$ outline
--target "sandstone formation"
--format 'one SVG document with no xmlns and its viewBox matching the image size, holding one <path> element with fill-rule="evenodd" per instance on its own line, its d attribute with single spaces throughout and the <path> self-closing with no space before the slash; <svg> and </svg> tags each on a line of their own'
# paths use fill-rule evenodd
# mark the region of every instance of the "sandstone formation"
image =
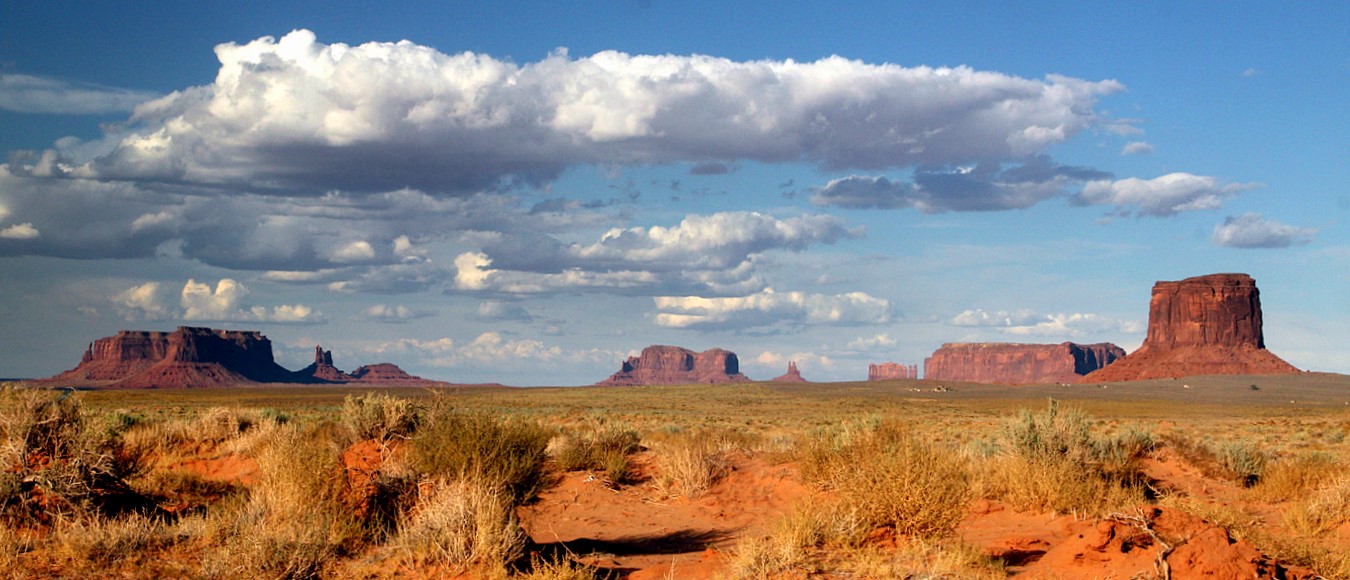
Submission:
<svg viewBox="0 0 1350 580">
<path fill-rule="evenodd" d="M 946 343 L 924 362 L 924 379 L 1011 384 L 1076 382 L 1089 373 L 1102 368 L 1125 356 L 1123 349 L 1111 343 L 1082 345 L 1070 342 L 1057 344 L 983 343 Z"/>
<path fill-rule="evenodd" d="M 673 346 L 654 345 L 644 349 L 640 356 L 630 358 L 623 363 L 620 371 L 596 384 L 605 386 L 665 385 L 701 383 L 705 384 L 749 382 L 749 378 L 739 372 L 739 361 L 734 353 L 718 348 L 696 353 L 690 350 Z"/>
<path fill-rule="evenodd" d="M 389 363 L 380 363 L 372 365 L 364 365 L 352 372 L 350 376 L 358 382 L 387 384 L 388 383 L 426 383 L 431 381 L 409 374 L 396 365 Z"/>
<path fill-rule="evenodd" d="M 918 369 L 917 365 L 905 365 L 892 362 L 877 364 L 869 364 L 868 377 L 867 381 L 872 381 L 894 379 L 918 379 Z"/>
<path fill-rule="evenodd" d="M 324 351 L 321 346 L 315 345 L 315 362 L 296 373 L 301 382 L 348 382 L 354 380 L 353 377 L 336 368 L 333 364 L 331 351 Z"/>
<path fill-rule="evenodd" d="M 210 387 L 252 382 L 289 382 L 292 374 L 274 362 L 270 340 L 256 331 L 232 331 L 195 327 L 180 327 L 172 332 L 123 331 L 114 336 L 98 339 L 89 346 L 79 366 L 51 379 L 67 383 L 94 383 L 117 387 L 136 388 L 159 387 Z"/>
<path fill-rule="evenodd" d="M 1104 382 L 1219 374 L 1297 374 L 1297 369 L 1265 348 L 1259 292 L 1253 279 L 1245 274 L 1213 274 L 1176 281 L 1159 281 L 1153 286 L 1147 338 L 1140 348 L 1112 366 L 1090 375 L 1083 380 Z"/>
<path fill-rule="evenodd" d="M 316 347 L 315 362 L 301 371 L 292 372 L 275 363 L 270 340 L 257 331 L 236 331 L 194 327 L 180 327 L 172 332 L 138 331 L 121 331 L 116 335 L 99 339 L 91 343 L 78 366 L 46 381 L 63 385 L 126 388 L 192 388 L 233 386 L 254 383 L 425 383 L 430 382 L 407 374 L 390 363 L 362 367 L 350 376 L 333 366 L 331 352 Z"/>
<path fill-rule="evenodd" d="M 771 382 L 780 382 L 799 383 L 810 382 L 802 377 L 796 365 L 795 361 L 790 361 L 788 364 L 787 371 L 785 374 L 771 380 Z"/>
</svg>

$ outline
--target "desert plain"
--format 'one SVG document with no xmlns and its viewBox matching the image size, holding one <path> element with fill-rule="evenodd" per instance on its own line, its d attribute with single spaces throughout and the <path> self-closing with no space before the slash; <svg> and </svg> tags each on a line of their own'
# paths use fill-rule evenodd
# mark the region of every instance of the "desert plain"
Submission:
<svg viewBox="0 0 1350 580">
<path fill-rule="evenodd" d="M 1350 376 L 1319 373 L 1187 377 L 1117 383 L 1002 385 L 917 380 L 566 388 L 317 386 L 289 385 L 227 389 L 53 391 L 9 388 L 4 391 L 4 566 L 14 577 L 637 578 L 1030 578 L 1350 578 Z"/>
</svg>

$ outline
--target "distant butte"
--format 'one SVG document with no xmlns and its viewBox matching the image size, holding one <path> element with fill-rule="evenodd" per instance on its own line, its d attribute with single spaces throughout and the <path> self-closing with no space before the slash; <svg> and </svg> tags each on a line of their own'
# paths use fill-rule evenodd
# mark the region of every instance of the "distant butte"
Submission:
<svg viewBox="0 0 1350 580">
<path fill-rule="evenodd" d="M 787 372 L 784 374 L 771 380 L 770 382 L 795 383 L 801 383 L 810 382 L 803 378 L 798 369 L 795 361 L 790 361 L 787 368 Z"/>
<path fill-rule="evenodd" d="M 1203 375 L 1264 374 L 1292 374 L 1300 371 L 1265 348 L 1259 292 L 1253 278 L 1246 274 L 1213 274 L 1176 281 L 1159 281 L 1154 285 L 1150 304 L 1148 334 L 1144 343 L 1139 349 L 1112 365 L 1085 377 L 1085 381 L 1107 382 Z"/>
<path fill-rule="evenodd" d="M 323 384 L 344 383 L 387 384 L 430 384 L 434 383 L 408 374 L 390 363 L 362 367 L 349 376 L 333 366 L 331 352 L 316 347 L 314 364 L 298 372 L 291 372 L 274 362 L 271 341 L 258 332 L 227 330 L 183 326 L 171 332 L 143 331 L 120 331 L 115 336 L 100 338 L 90 344 L 77 367 L 42 381 L 67 386 L 84 386 L 118 388 L 204 388 L 238 386 L 259 383 Z"/>
<path fill-rule="evenodd" d="M 924 377 L 928 380 L 939 380 L 1013 384 L 1077 382 L 1089 373 L 1107 366 L 1125 356 L 1125 351 L 1114 344 L 1106 343 L 1083 345 L 1070 342 L 1057 344 L 985 343 L 946 343 L 924 362 Z"/>
<path fill-rule="evenodd" d="M 893 362 L 887 362 L 879 364 L 869 364 L 868 381 L 886 380 L 895 379 L 918 379 L 918 370 L 917 365 L 905 365 Z"/>
<path fill-rule="evenodd" d="M 621 366 L 620 371 L 596 384 L 602 386 L 624 386 L 657 385 L 737 383 L 751 380 L 739 372 L 739 360 L 735 354 L 717 347 L 700 353 L 674 346 L 654 345 L 644 349 L 640 356 L 628 358 Z"/>
</svg>

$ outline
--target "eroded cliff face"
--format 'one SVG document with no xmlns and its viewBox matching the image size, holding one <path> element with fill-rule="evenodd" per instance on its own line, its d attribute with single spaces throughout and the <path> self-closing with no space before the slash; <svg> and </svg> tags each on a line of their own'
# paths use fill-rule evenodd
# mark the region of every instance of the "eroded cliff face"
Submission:
<svg viewBox="0 0 1350 580">
<path fill-rule="evenodd" d="M 428 382 L 404 372 L 395 365 L 385 363 L 362 368 L 350 376 L 333 366 L 331 352 L 316 346 L 315 363 L 298 372 L 292 372 L 275 363 L 270 340 L 259 332 L 224 330 L 196 327 L 180 327 L 173 332 L 123 331 L 113 336 L 98 339 L 89 346 L 78 367 L 46 380 L 57 384 L 122 388 L 194 388 L 234 386 L 256 383 L 343 383 Z"/>
<path fill-rule="evenodd" d="M 380 363 L 372 365 L 364 365 L 352 372 L 350 376 L 358 382 L 375 383 L 402 383 L 406 382 L 423 383 L 431 382 L 425 379 L 409 374 L 396 365 L 389 363 Z"/>
<path fill-rule="evenodd" d="M 304 382 L 344 383 L 354 381 L 354 377 L 343 372 L 334 366 L 331 351 L 324 351 L 320 345 L 315 346 L 315 359 L 313 363 L 305 368 L 296 372 L 299 381 Z"/>
<path fill-rule="evenodd" d="M 946 343 L 924 362 L 924 379 L 1011 384 L 1076 382 L 1089 373 L 1110 364 L 1125 356 L 1124 350 L 1114 344 L 1104 343 L 1084 345 L 1068 342 L 1057 344 L 985 343 Z"/>
<path fill-rule="evenodd" d="M 700 353 L 674 346 L 654 345 L 644 349 L 640 356 L 630 358 L 622 364 L 620 371 L 596 384 L 604 386 L 620 386 L 747 382 L 751 380 L 739 373 L 739 361 L 734 353 L 718 348 L 711 349 Z"/>
<path fill-rule="evenodd" d="M 1160 281 L 1154 285 L 1150 303 L 1148 336 L 1140 348 L 1112 366 L 1089 375 L 1085 380 L 1102 382 L 1217 374 L 1281 374 L 1298 373 L 1297 369 L 1265 348 L 1262 313 L 1258 291 L 1254 279 L 1245 274 L 1213 274 L 1176 281 Z"/>
<path fill-rule="evenodd" d="M 274 362 L 270 340 L 258 332 L 221 330 L 197 327 L 180 327 L 172 332 L 123 331 L 114 336 L 97 339 L 87 350 L 80 365 L 51 379 L 60 382 L 131 388 L 188 388 L 224 386 L 249 382 L 275 382 L 289 380 L 291 373 Z"/>
<path fill-rule="evenodd" d="M 871 381 L 895 379 L 918 379 L 918 369 L 917 365 L 907 365 L 891 362 L 876 364 L 869 364 L 868 380 Z"/>
</svg>

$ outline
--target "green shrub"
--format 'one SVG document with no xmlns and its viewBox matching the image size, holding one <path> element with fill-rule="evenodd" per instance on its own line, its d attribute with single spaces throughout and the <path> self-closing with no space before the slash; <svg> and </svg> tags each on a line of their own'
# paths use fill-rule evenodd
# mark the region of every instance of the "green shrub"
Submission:
<svg viewBox="0 0 1350 580">
<path fill-rule="evenodd" d="M 1147 488 L 1141 462 L 1156 447 L 1152 433 L 1131 429 L 1113 438 L 1095 435 L 1088 417 L 1077 408 L 1061 408 L 1058 401 L 1051 399 L 1045 411 L 1040 413 L 1024 410 L 1006 424 L 1004 435 L 1006 452 L 1000 456 L 975 456 L 972 466 L 977 490 L 981 496 L 1006 501 L 1018 509 L 1093 514 L 1099 514 L 1111 508 L 1144 500 Z"/>
<path fill-rule="evenodd" d="M 551 433 L 537 424 L 520 420 L 504 420 L 481 413 L 458 411 L 439 400 L 428 412 L 425 421 L 412 440 L 410 458 L 415 469 L 433 476 L 454 479 L 474 479 L 500 486 L 513 501 L 518 503 L 532 498 L 545 484 L 544 462 L 546 457 L 545 452 Z"/>
<path fill-rule="evenodd" d="M 1266 454 L 1252 444 L 1240 442 L 1205 443 L 1178 432 L 1164 434 L 1163 441 L 1184 459 L 1210 477 L 1234 480 L 1249 488 L 1260 482 L 1267 462 Z"/>
<path fill-rule="evenodd" d="M 640 449 L 640 438 L 635 430 L 608 426 L 588 436 L 566 433 L 560 435 L 553 456 L 558 469 L 562 471 L 593 470 L 603 471 L 614 485 L 631 483 L 635 474 L 629 456 Z"/>
</svg>

